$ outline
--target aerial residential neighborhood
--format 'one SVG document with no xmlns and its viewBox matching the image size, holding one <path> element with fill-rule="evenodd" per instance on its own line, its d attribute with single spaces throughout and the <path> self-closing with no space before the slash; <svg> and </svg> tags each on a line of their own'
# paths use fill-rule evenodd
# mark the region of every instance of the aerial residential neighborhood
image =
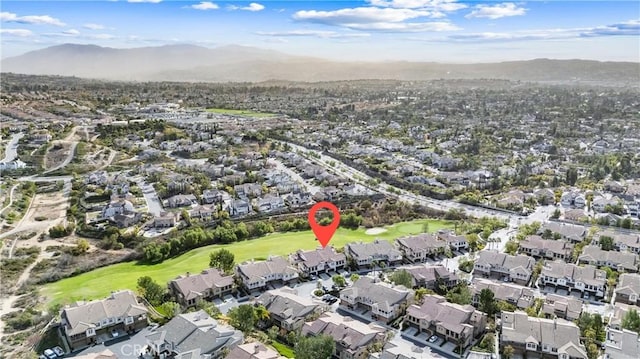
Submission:
<svg viewBox="0 0 640 359">
<path fill-rule="evenodd" d="M 59 359 L 640 359 L 640 43 L 639 2 L 503 2 L 448 0 L 353 0 L 338 2 L 239 2 L 146 0 L 49 2 L 27 0 L 3 2 L 0 20 L 0 283 L 0 358 Z"/>
</svg>

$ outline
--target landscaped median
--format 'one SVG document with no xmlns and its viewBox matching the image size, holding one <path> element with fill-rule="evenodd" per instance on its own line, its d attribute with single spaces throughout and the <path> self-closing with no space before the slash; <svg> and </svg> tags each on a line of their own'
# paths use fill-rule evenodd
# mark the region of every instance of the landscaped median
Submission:
<svg viewBox="0 0 640 359">
<path fill-rule="evenodd" d="M 264 259 L 270 255 L 286 255 L 300 249 L 310 250 L 319 246 L 311 231 L 275 233 L 261 238 L 224 245 L 212 245 L 192 250 L 184 254 L 157 264 L 149 265 L 132 262 L 121 263 L 101 268 L 69 278 L 45 285 L 42 289 L 42 294 L 46 297 L 47 303 L 68 303 L 78 300 L 87 300 L 105 297 L 112 291 L 123 289 L 136 289 L 136 282 L 139 277 L 149 276 L 160 283 L 165 283 L 179 275 L 188 272 L 197 273 L 209 266 L 209 253 L 220 248 L 226 248 L 234 254 L 237 263 L 251 259 Z M 330 244 L 336 247 L 343 247 L 346 243 L 359 241 L 370 242 L 377 238 L 390 240 L 407 235 L 421 233 L 426 226 L 431 233 L 443 228 L 453 228 L 453 223 L 441 220 L 430 219 L 404 222 L 385 227 L 386 231 L 376 234 L 366 234 L 364 229 L 351 230 L 339 228 L 336 232 Z"/>
<path fill-rule="evenodd" d="M 212 113 L 223 115 L 241 116 L 250 117 L 273 117 L 278 115 L 276 114 L 270 113 L 258 112 L 250 110 L 229 109 L 217 108 L 209 108 L 205 111 Z"/>
</svg>

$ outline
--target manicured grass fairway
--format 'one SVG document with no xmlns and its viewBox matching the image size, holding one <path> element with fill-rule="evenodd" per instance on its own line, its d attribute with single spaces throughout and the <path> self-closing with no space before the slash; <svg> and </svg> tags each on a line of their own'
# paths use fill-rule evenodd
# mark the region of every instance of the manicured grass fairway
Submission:
<svg viewBox="0 0 640 359">
<path fill-rule="evenodd" d="M 261 238 L 224 245 L 212 245 L 192 250 L 178 257 L 166 260 L 160 264 L 147 265 L 130 262 L 116 264 L 101 268 L 76 276 L 45 285 L 42 290 L 47 299 L 47 303 L 67 303 L 79 300 L 87 300 L 105 297 L 113 290 L 130 289 L 135 290 L 137 279 L 142 276 L 149 276 L 163 285 L 170 280 L 181 274 L 188 272 L 197 273 L 208 267 L 210 253 L 219 248 L 227 248 L 235 255 L 236 263 L 255 258 L 265 258 L 271 255 L 284 255 L 294 252 L 299 249 L 315 249 L 318 245 L 311 231 L 279 233 L 271 234 Z M 359 241 L 370 242 L 377 238 L 391 240 L 405 235 L 420 233 L 424 223 L 429 223 L 429 231 L 433 232 L 443 228 L 452 228 L 453 224 L 445 221 L 435 220 L 418 220 L 409 222 L 403 222 L 386 227 L 388 231 L 375 235 L 366 235 L 364 229 L 352 230 L 339 228 L 330 243 L 336 247 L 341 247 L 350 242 Z"/>
<path fill-rule="evenodd" d="M 277 115 L 275 114 L 269 113 L 257 112 L 249 110 L 226 109 L 216 108 L 210 108 L 206 110 L 207 112 L 226 115 L 244 116 L 251 117 L 272 117 Z"/>
</svg>

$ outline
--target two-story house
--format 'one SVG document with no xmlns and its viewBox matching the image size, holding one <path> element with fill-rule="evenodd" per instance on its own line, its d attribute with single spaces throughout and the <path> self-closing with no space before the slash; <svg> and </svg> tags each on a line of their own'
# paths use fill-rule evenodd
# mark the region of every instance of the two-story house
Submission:
<svg viewBox="0 0 640 359">
<path fill-rule="evenodd" d="M 112 338 L 112 332 L 131 333 L 140 330 L 148 325 L 147 316 L 147 309 L 137 301 L 136 296 L 130 291 L 113 292 L 108 298 L 87 302 L 77 302 L 61 310 L 61 333 L 64 334 L 71 350 L 76 350 L 91 345 L 101 343 Z"/>
<path fill-rule="evenodd" d="M 510 281 L 525 285 L 529 282 L 536 262 L 533 258 L 523 255 L 511 255 L 495 251 L 483 250 L 478 253 L 478 257 L 474 264 L 474 273 L 482 275 L 486 277 L 496 276 L 504 279 Z"/>
<path fill-rule="evenodd" d="M 301 334 L 305 336 L 314 336 L 325 335 L 333 338 L 335 345 L 333 357 L 341 359 L 368 359 L 369 354 L 375 346 L 381 347 L 384 343 L 386 334 L 386 329 L 373 323 L 367 324 L 349 317 L 342 316 L 336 313 L 330 311 L 325 313 L 316 320 L 312 322 L 305 323 L 302 329 Z"/>
<path fill-rule="evenodd" d="M 398 263 L 402 260 L 402 253 L 393 247 L 389 241 L 376 239 L 375 241 L 367 243 L 360 242 L 350 243 L 346 244 L 344 248 L 345 255 L 358 267 L 363 267 L 383 263 L 388 266 Z"/>
<path fill-rule="evenodd" d="M 429 257 L 433 258 L 438 255 L 443 254 L 448 245 L 447 241 L 437 238 L 439 237 L 433 234 L 424 233 L 418 235 L 403 237 L 396 239 L 396 245 L 407 261 L 415 263 L 416 262 L 425 262 Z"/>
<path fill-rule="evenodd" d="M 209 300 L 217 297 L 221 297 L 232 292 L 234 288 L 234 280 L 232 275 L 226 275 L 216 268 L 211 268 L 203 271 L 199 274 L 194 275 L 189 273 L 172 280 L 168 283 L 169 290 L 178 301 L 182 305 L 186 307 L 194 306 L 200 300 Z"/>
<path fill-rule="evenodd" d="M 286 283 L 298 278 L 298 273 L 296 268 L 292 266 L 282 256 L 275 256 L 263 261 L 252 261 L 243 263 L 236 266 L 235 271 L 237 277 L 240 281 L 248 290 L 252 290 L 265 287 L 272 282 L 281 282 Z"/>
<path fill-rule="evenodd" d="M 303 276 L 316 275 L 320 273 L 324 273 L 330 271 L 336 271 L 345 267 L 346 263 L 346 258 L 345 254 L 336 252 L 333 246 L 327 246 L 323 248 L 321 246 L 314 250 L 307 251 L 299 250 L 289 255 L 290 262 L 297 267 L 302 277 Z"/>
<path fill-rule="evenodd" d="M 222 324 L 212 318 L 202 310 L 177 315 L 166 324 L 146 336 L 146 340 L 150 352 L 154 357 L 169 358 L 199 358 L 220 359 L 225 357 L 225 352 L 242 343 L 244 336 L 241 332 L 228 325 Z"/>
<path fill-rule="evenodd" d="M 550 293 L 545 296 L 545 299 L 541 309 L 544 314 L 549 317 L 552 318 L 556 317 L 565 319 L 571 321 L 578 319 L 583 310 L 583 303 L 582 301 L 571 296 L 562 296 Z"/>
<path fill-rule="evenodd" d="M 428 333 L 428 335 L 437 335 L 452 343 L 465 349 L 473 344 L 474 338 L 484 332 L 487 322 L 487 315 L 477 310 L 472 305 L 461 305 L 447 302 L 444 297 L 436 295 L 428 295 L 424 297 L 422 305 L 412 305 L 408 308 L 405 321 L 410 325 L 417 328 L 422 333 Z"/>
<path fill-rule="evenodd" d="M 532 289 L 528 287 L 518 285 L 511 283 L 500 283 L 482 278 L 474 278 L 471 285 L 472 297 L 472 304 L 477 307 L 480 301 L 480 294 L 483 289 L 487 289 L 494 293 L 494 299 L 504 301 L 510 303 L 518 308 L 525 309 L 533 305 L 535 297 Z"/>
<path fill-rule="evenodd" d="M 566 289 L 570 291 L 574 290 L 579 292 L 584 295 L 588 293 L 593 295 L 597 298 L 603 298 L 606 292 L 606 272 L 591 265 L 579 266 L 559 261 L 555 261 L 551 262 L 547 261 L 542 269 L 539 280 L 540 285 Z"/>
<path fill-rule="evenodd" d="M 614 301 L 617 302 L 640 306 L 640 274 L 634 273 L 624 273 L 619 276 L 617 285 L 615 291 Z"/>
<path fill-rule="evenodd" d="M 638 255 L 631 252 L 606 251 L 597 246 L 589 245 L 591 246 L 585 246 L 582 253 L 578 258 L 578 262 L 582 264 L 589 264 L 598 267 L 606 266 L 618 271 L 633 272 L 638 272 Z"/>
<path fill-rule="evenodd" d="M 469 245 L 467 240 L 465 236 L 461 235 L 457 235 L 453 232 L 449 230 L 441 230 L 437 232 L 437 238 L 446 242 L 453 251 L 460 251 L 468 249 Z"/>
<path fill-rule="evenodd" d="M 450 271 L 445 267 L 441 265 L 421 265 L 423 264 L 403 268 L 412 276 L 413 288 L 426 288 L 431 290 L 435 290 L 442 286 L 447 288 L 451 288 L 458 284 L 459 280 L 458 276 Z"/>
<path fill-rule="evenodd" d="M 559 259 L 567 261 L 570 260 L 573 250 L 573 244 L 562 240 L 546 240 L 537 235 L 532 235 L 527 237 L 519 242 L 519 253 L 525 254 L 537 258 L 551 259 L 552 260 Z"/>
<path fill-rule="evenodd" d="M 262 305 L 267 309 L 270 314 L 270 323 L 267 327 L 271 325 L 276 325 L 282 330 L 281 334 L 291 331 L 300 331 L 305 322 L 318 316 L 325 311 L 324 307 L 312 301 L 310 298 L 298 296 L 296 290 L 284 286 L 283 288 L 267 291 L 260 295 L 255 301 L 256 304 Z"/>
<path fill-rule="evenodd" d="M 352 286 L 344 289 L 340 293 L 340 306 L 353 310 L 361 308 L 365 308 L 371 311 L 372 319 L 387 323 L 395 319 L 404 314 L 405 309 L 413 299 L 413 292 L 403 286 L 394 286 L 390 284 L 382 282 L 377 279 L 367 276 L 363 276 L 356 281 Z"/>
<path fill-rule="evenodd" d="M 501 316 L 501 332 L 499 340 L 500 349 L 508 345 L 514 348 L 516 354 L 525 357 L 531 356 L 564 359 L 588 359 L 586 349 L 580 339 L 580 330 L 576 324 L 562 319 L 547 319 L 530 317 L 524 312 L 512 312 L 502 311 Z"/>
</svg>

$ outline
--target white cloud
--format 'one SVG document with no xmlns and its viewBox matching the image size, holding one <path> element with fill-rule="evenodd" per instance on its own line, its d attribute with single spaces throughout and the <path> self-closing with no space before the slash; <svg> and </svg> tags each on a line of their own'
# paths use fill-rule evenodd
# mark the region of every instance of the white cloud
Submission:
<svg viewBox="0 0 640 359">
<path fill-rule="evenodd" d="M 293 16 L 294 20 L 343 27 L 356 30 L 371 31 L 405 32 L 450 31 L 460 30 L 460 28 L 451 23 L 446 21 L 432 22 L 407 22 L 407 20 L 414 20 L 420 18 L 427 18 L 440 17 L 441 13 L 435 13 L 431 11 L 419 9 L 391 8 L 361 7 L 357 8 L 348 8 L 332 11 L 318 11 L 314 10 L 306 11 L 298 11 Z"/>
<path fill-rule="evenodd" d="M 525 15 L 527 9 L 520 7 L 513 3 L 501 3 L 503 4 L 491 5 L 477 5 L 472 12 L 465 16 L 467 18 L 488 18 L 493 20 L 505 17 L 518 16 Z"/>
<path fill-rule="evenodd" d="M 62 32 L 64 34 L 71 36 L 76 36 L 80 34 L 80 32 L 78 30 L 74 29 L 70 29 Z"/>
<path fill-rule="evenodd" d="M 256 32 L 257 35 L 265 36 L 282 37 L 307 37 L 330 38 L 348 38 L 369 37 L 371 34 L 363 33 L 340 33 L 333 31 L 309 30 L 291 30 L 293 31 L 275 32 Z"/>
<path fill-rule="evenodd" d="M 353 24 L 348 27 L 355 30 L 362 30 L 384 32 L 432 32 L 455 31 L 461 30 L 461 28 L 449 22 L 444 21 L 442 22 L 409 22 L 411 23 L 404 22 L 394 23 L 384 22 L 364 24 Z"/>
<path fill-rule="evenodd" d="M 78 30 L 74 29 L 68 29 L 70 30 L 65 30 L 60 32 L 50 33 L 43 33 L 40 35 L 47 37 L 77 37 L 81 34 Z"/>
<path fill-rule="evenodd" d="M 414 40 L 432 42 L 467 42 L 471 43 L 482 42 L 498 42 L 521 41 L 544 40 L 563 40 L 581 38 L 606 37 L 617 36 L 640 36 L 640 20 L 632 20 L 615 24 L 599 26 L 580 28 L 537 29 L 508 32 L 490 32 L 459 34 L 450 35 L 445 38 L 435 39 L 430 39 L 410 38 Z"/>
<path fill-rule="evenodd" d="M 208 1 L 205 1 L 201 2 L 199 4 L 191 5 L 190 8 L 198 10 L 214 10 L 219 8 L 220 7 L 216 4 L 212 2 Z"/>
<path fill-rule="evenodd" d="M 29 37 L 33 35 L 33 32 L 29 30 L 25 29 L 0 29 L 0 33 L 3 34 L 11 36 L 22 37 Z"/>
<path fill-rule="evenodd" d="M 0 12 L 0 21 L 11 22 L 26 24 L 49 25 L 58 26 L 65 26 L 65 24 L 61 21 L 48 15 L 38 15 L 18 16 L 17 14 L 8 12 Z"/>
<path fill-rule="evenodd" d="M 406 9 L 363 7 L 356 8 L 347 8 L 331 11 L 319 11 L 313 10 L 296 12 L 293 16 L 295 20 L 333 25 L 339 25 L 357 23 L 388 22 L 401 22 L 407 20 L 423 17 L 429 17 L 433 14 L 430 11 Z"/>
<path fill-rule="evenodd" d="M 105 29 L 105 26 L 100 24 L 90 23 L 88 23 L 83 25 L 84 28 L 92 30 L 101 30 Z"/>
<path fill-rule="evenodd" d="M 249 6 L 241 8 L 243 10 L 255 12 L 259 11 L 264 10 L 265 6 L 258 3 L 250 3 Z"/>
<path fill-rule="evenodd" d="M 109 34 L 92 34 L 87 36 L 89 39 L 104 40 L 109 40 L 117 38 L 113 35 Z"/>
<path fill-rule="evenodd" d="M 457 0 L 367 0 L 371 5 L 379 7 L 404 8 L 405 9 L 427 9 L 439 12 L 451 12 L 466 8 L 467 8 L 467 5 L 458 3 Z"/>
<path fill-rule="evenodd" d="M 229 10 L 241 10 L 255 12 L 261 11 L 265 9 L 265 6 L 258 3 L 251 3 L 247 6 L 243 7 L 232 5 L 227 6 L 228 11 Z"/>
<path fill-rule="evenodd" d="M 127 2 L 132 3 L 159 3 L 163 0 L 127 0 Z"/>
</svg>

